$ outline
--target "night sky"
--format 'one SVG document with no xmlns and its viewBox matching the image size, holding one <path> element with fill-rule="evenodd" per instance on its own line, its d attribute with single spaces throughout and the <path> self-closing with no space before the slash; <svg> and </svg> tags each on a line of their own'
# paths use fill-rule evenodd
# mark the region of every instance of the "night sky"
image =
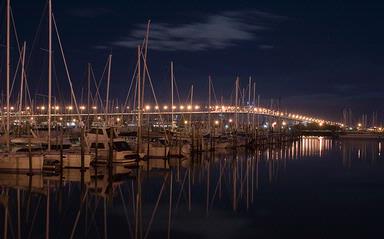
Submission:
<svg viewBox="0 0 384 239">
<path fill-rule="evenodd" d="M 240 75 L 242 87 L 246 87 L 249 75 L 256 81 L 257 91 L 266 106 L 271 99 L 281 98 L 282 107 L 291 112 L 301 112 L 336 120 L 341 119 L 341 110 L 345 107 L 351 107 L 356 118 L 363 113 L 381 112 L 383 106 L 382 79 L 384 75 L 384 35 L 382 30 L 384 23 L 384 4 L 380 1 L 343 1 L 339 0 L 325 1 L 274 0 L 262 1 L 241 0 L 233 1 L 147 1 L 55 0 L 52 6 L 61 36 L 72 79 L 76 86 L 77 95 L 81 95 L 81 88 L 86 86 L 85 75 L 87 62 L 92 62 L 96 77 L 100 78 L 109 53 L 113 54 L 111 95 L 124 101 L 136 62 L 136 46 L 142 41 L 147 20 L 151 19 L 150 47 L 148 63 L 158 96 L 162 102 L 169 101 L 169 61 L 175 61 L 175 76 L 183 102 L 191 84 L 195 84 L 196 100 L 202 103 L 208 98 L 207 76 L 211 74 L 217 98 L 223 97 L 228 101 L 233 92 L 235 77 Z M 28 42 L 28 79 L 32 93 L 46 94 L 47 49 L 47 20 L 45 15 L 39 27 L 46 0 L 12 0 L 12 4 L 19 40 Z M 57 43 L 55 43 L 55 95 L 60 98 L 68 97 L 67 82 Z M 1 40 L 5 44 L 4 6 L 6 1 L 2 1 Z M 15 69 L 18 57 L 13 37 L 12 69 Z M 5 74 L 4 65 L 5 55 L 2 47 L 2 80 Z"/>
</svg>

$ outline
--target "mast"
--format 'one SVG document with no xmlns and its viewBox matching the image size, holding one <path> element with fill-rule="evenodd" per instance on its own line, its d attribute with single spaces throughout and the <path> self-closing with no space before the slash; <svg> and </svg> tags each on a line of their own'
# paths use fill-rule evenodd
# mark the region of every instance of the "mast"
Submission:
<svg viewBox="0 0 384 239">
<path fill-rule="evenodd" d="M 148 41 L 150 26 L 151 20 L 148 20 L 146 32 L 145 39 L 144 47 L 143 60 L 143 67 L 142 86 L 141 105 L 144 105 L 144 101 L 145 85 L 146 76 L 147 60 L 148 45 Z"/>
<path fill-rule="evenodd" d="M 247 121 L 248 119 L 248 128 L 250 124 L 250 117 L 251 101 L 251 87 L 252 89 L 251 84 L 251 76 L 249 76 L 248 89 L 248 108 L 249 106 Z"/>
<path fill-rule="evenodd" d="M 7 11 L 6 15 L 7 21 L 6 29 L 7 33 L 6 38 L 6 87 L 7 93 L 6 91 L 7 115 L 6 136 L 7 143 L 7 147 L 8 153 L 10 150 L 10 0 L 7 0 Z"/>
<path fill-rule="evenodd" d="M 194 90 L 194 86 L 192 83 L 191 88 L 191 98 L 190 98 L 191 112 L 193 109 L 193 100 Z M 190 129 L 191 131 L 192 123 L 192 114 L 190 114 L 189 125 L 190 125 Z"/>
<path fill-rule="evenodd" d="M 171 61 L 171 127 L 173 132 L 174 128 L 174 124 L 173 122 L 174 116 L 174 78 L 173 65 L 173 61 Z"/>
<path fill-rule="evenodd" d="M 88 63 L 88 67 L 87 71 L 88 69 L 87 76 L 87 114 L 88 112 L 87 117 L 87 127 L 90 128 L 90 95 L 91 97 L 90 93 L 91 87 L 90 83 L 91 77 L 91 65 L 92 64 Z"/>
<path fill-rule="evenodd" d="M 141 126 L 142 122 L 141 115 L 141 75 L 141 53 L 140 44 L 137 48 L 137 58 L 138 56 L 137 63 L 137 88 L 138 92 L 137 96 L 138 100 L 137 99 L 138 105 L 137 109 L 138 113 L 137 130 L 137 153 L 141 152 L 140 151 L 141 139 Z"/>
<path fill-rule="evenodd" d="M 111 53 L 108 58 L 108 67 L 107 84 L 106 100 L 105 109 L 105 118 L 107 124 L 108 122 L 108 116 L 109 96 L 110 80 L 111 71 L 111 67 L 112 55 Z"/>
<path fill-rule="evenodd" d="M 24 40 L 22 51 L 21 69 L 21 78 L 20 89 L 19 106 L 19 114 L 20 116 L 19 119 L 21 123 L 21 117 L 22 105 L 24 93 L 24 82 L 25 68 L 24 70 L 25 62 L 25 57 L 26 47 L 26 43 Z"/>
<path fill-rule="evenodd" d="M 210 134 L 211 130 L 211 77 L 209 74 L 208 81 L 209 85 L 208 90 L 209 91 L 208 98 L 208 131 Z"/>
<path fill-rule="evenodd" d="M 252 102 L 253 108 L 252 106 L 253 110 L 253 127 L 255 127 L 255 115 L 256 111 L 255 113 L 254 108 L 256 104 L 256 82 L 254 82 L 253 85 L 253 104 Z"/>
<path fill-rule="evenodd" d="M 235 129 L 237 132 L 238 124 L 238 100 L 239 82 L 239 78 L 238 75 L 236 79 L 235 94 Z"/>
<path fill-rule="evenodd" d="M 48 35 L 48 151 L 52 150 L 51 149 L 51 119 L 52 97 L 52 4 L 51 0 L 48 0 L 48 26 L 49 30 Z"/>
</svg>

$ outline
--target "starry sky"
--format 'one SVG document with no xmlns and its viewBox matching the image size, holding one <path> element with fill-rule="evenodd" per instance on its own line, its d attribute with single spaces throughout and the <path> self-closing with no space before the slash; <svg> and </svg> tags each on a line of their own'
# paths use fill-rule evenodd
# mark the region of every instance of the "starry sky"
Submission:
<svg viewBox="0 0 384 239">
<path fill-rule="evenodd" d="M 169 62 L 174 61 L 176 81 L 182 102 L 186 100 L 190 85 L 194 84 L 196 102 L 205 103 L 208 92 L 208 75 L 212 76 L 216 99 L 220 101 L 221 95 L 228 103 L 233 94 L 236 75 L 241 78 L 241 87 L 246 87 L 250 75 L 256 82 L 257 93 L 261 96 L 263 106 L 269 105 L 271 100 L 281 99 L 281 107 L 291 112 L 306 113 L 335 120 L 341 119 L 341 110 L 346 107 L 351 108 L 356 118 L 363 113 L 371 114 L 375 110 L 381 117 L 383 105 L 382 80 L 384 73 L 384 35 L 382 31 L 384 20 L 384 4 L 380 1 L 366 1 L 326 0 L 320 1 L 290 0 L 262 0 L 258 1 L 244 0 L 228 1 L 204 0 L 177 1 L 91 0 L 53 0 L 53 9 L 69 68 L 70 74 L 78 96 L 86 85 L 86 65 L 91 62 L 97 81 L 101 78 L 108 56 L 112 52 L 111 94 L 122 103 L 128 91 L 136 60 L 136 48 L 144 37 L 147 20 L 151 18 L 151 31 L 149 37 L 148 65 L 158 98 L 162 103 L 170 100 Z M 27 42 L 28 80 L 32 94 L 46 94 L 47 34 L 46 0 L 11 0 L 18 40 Z M 68 85 L 58 44 L 54 42 L 54 94 L 59 99 L 69 96 Z M 16 68 L 18 57 L 16 39 L 12 36 L 12 70 Z M 1 83 L 4 87 L 4 47 L 2 47 Z M 1 42 L 5 45 L 4 22 L 4 13 L 1 19 Z M 105 80 L 101 91 L 105 95 Z M 2 14 L 6 4 L 2 1 Z M 148 95 L 148 102 L 153 99 Z"/>
</svg>

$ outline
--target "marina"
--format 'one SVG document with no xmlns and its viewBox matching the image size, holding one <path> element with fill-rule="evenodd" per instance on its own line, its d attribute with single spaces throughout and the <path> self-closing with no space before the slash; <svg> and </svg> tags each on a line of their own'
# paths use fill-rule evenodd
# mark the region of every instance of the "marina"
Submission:
<svg viewBox="0 0 384 239">
<path fill-rule="evenodd" d="M 1 3 L 0 38 L 0 80 L 1 84 L 0 111 L 0 238 L 137 238 L 376 238 L 381 232 L 380 217 L 384 211 L 382 200 L 384 127 L 379 116 L 380 108 L 368 100 L 380 94 L 369 92 L 359 98 L 357 91 L 366 88 L 345 83 L 333 84 L 333 78 L 314 84 L 321 68 L 301 67 L 296 75 L 289 75 L 291 68 L 297 67 L 291 53 L 283 66 L 265 70 L 258 66 L 280 61 L 280 53 L 268 60 L 268 55 L 281 48 L 261 42 L 268 38 L 259 38 L 257 34 L 273 34 L 273 28 L 293 19 L 249 8 L 233 10 L 224 3 L 210 11 L 196 9 L 206 17 L 199 18 L 178 3 L 176 7 L 154 4 L 150 7 L 134 2 L 128 12 L 126 3 L 111 2 L 114 11 L 99 3 L 76 4 L 47 0 L 42 6 L 16 0 L 6 0 Z M 32 19 L 41 19 L 36 29 L 29 26 L 28 17 L 33 15 Z M 166 23 L 167 13 L 177 19 L 177 24 Z M 353 103 L 361 117 L 353 116 L 350 107 Z M 130 29 L 126 36 L 120 34 L 122 28 Z M 283 41 L 300 34 L 293 31 Z M 329 113 L 341 109 L 341 117 Z M 305 77 L 306 81 L 296 83 L 295 78 Z M 24 35 L 32 35 L 34 39 L 27 41 Z M 236 47 L 243 48 L 243 53 L 237 54 Z M 368 110 L 373 111 L 371 120 L 367 114 Z M 333 74 L 336 63 L 329 70 Z M 338 105 L 330 110 L 329 104 Z M 148 16 L 141 9 L 148 9 Z"/>
</svg>

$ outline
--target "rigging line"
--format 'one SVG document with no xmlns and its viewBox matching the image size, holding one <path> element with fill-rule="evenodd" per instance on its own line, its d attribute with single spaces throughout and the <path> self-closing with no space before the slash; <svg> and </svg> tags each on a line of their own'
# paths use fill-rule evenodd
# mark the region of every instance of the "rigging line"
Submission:
<svg viewBox="0 0 384 239">
<path fill-rule="evenodd" d="M 39 207 L 40 207 L 41 197 L 41 195 L 38 200 L 37 205 L 35 211 L 33 215 L 32 221 L 30 227 L 30 232 L 29 230 L 28 238 L 31 238 L 33 229 L 35 222 Z"/>
<path fill-rule="evenodd" d="M 83 198 L 78 212 L 75 220 L 73 228 L 71 234 L 70 239 L 74 238 L 74 234 L 76 230 L 80 216 L 82 208 L 84 207 L 84 203 L 87 195 L 88 193 L 88 187 Z"/>
<path fill-rule="evenodd" d="M 145 233 L 144 238 L 145 239 L 147 238 L 153 222 L 155 215 L 157 211 L 158 206 L 162 195 L 165 187 L 165 182 L 166 184 L 169 174 L 168 172 L 166 176 L 164 179 L 164 181 L 160 190 L 159 195 L 157 199 L 156 203 L 151 215 L 150 221 L 149 221 L 147 229 Z"/>
<path fill-rule="evenodd" d="M 55 80 L 58 93 L 58 98 L 56 96 L 56 104 L 58 103 L 57 100 L 57 99 L 60 99 L 63 103 L 62 107 L 63 105 L 64 107 L 64 98 L 62 94 L 62 91 L 60 90 L 59 79 L 57 74 L 56 65 L 54 61 L 53 60 L 52 68 L 53 68 L 52 70 L 54 74 L 54 80 Z"/>
<path fill-rule="evenodd" d="M 226 164 L 224 164 L 222 169 L 221 170 L 218 181 L 215 188 L 214 193 L 212 196 L 211 202 L 210 204 L 211 210 L 214 202 L 215 196 L 216 198 L 217 191 L 219 187 L 220 182 L 225 170 L 226 166 Z"/>
<path fill-rule="evenodd" d="M 181 198 L 182 194 L 184 191 L 184 184 L 185 184 L 188 173 L 188 170 L 186 170 L 184 178 L 180 187 L 180 189 L 177 199 L 175 208 L 175 212 L 174 213 L 176 214 L 178 210 L 179 205 Z"/>
<path fill-rule="evenodd" d="M 95 95 L 93 97 L 93 104 L 97 104 L 96 105 L 97 108 L 99 104 L 99 99 L 100 101 L 101 108 L 102 106 L 101 97 L 99 93 L 98 86 L 97 81 L 96 83 L 96 78 L 94 72 L 92 64 L 91 67 L 91 73 L 94 85 L 95 85 L 96 91 Z"/>
<path fill-rule="evenodd" d="M 120 185 L 118 187 L 119 191 L 123 206 L 124 213 L 128 224 L 129 230 L 129 232 L 131 236 L 131 238 L 133 238 L 132 227 L 132 226 L 129 219 L 128 211 L 126 205 Z"/>
<path fill-rule="evenodd" d="M 211 81 L 211 85 L 213 94 L 215 99 L 216 104 L 217 106 L 218 102 L 215 90 L 214 85 L 212 79 Z"/>
<path fill-rule="evenodd" d="M 106 63 L 104 67 L 103 72 L 100 79 L 96 85 L 96 93 L 95 98 L 98 94 L 100 102 L 100 107 L 104 112 L 105 108 L 103 104 L 103 101 L 100 94 L 100 90 L 99 90 L 101 86 L 102 80 L 104 79 L 108 66 L 109 62 L 109 58 L 108 56 Z"/>
<path fill-rule="evenodd" d="M 153 96 L 155 100 L 155 104 L 158 105 L 159 105 L 158 102 L 154 89 L 152 82 L 151 76 L 149 72 L 147 63 L 145 63 L 144 66 L 145 70 L 147 71 L 148 79 L 150 83 L 151 88 Z M 157 110 L 159 113 L 160 122 L 163 127 L 165 126 L 164 121 L 161 113 L 160 106 Z M 167 142 L 168 140 L 168 136 L 165 130 L 165 135 Z"/>
<path fill-rule="evenodd" d="M 135 81 L 137 72 L 137 62 L 135 68 L 133 75 L 131 79 L 130 87 L 129 87 L 127 95 L 125 100 L 124 107 L 126 111 L 127 108 L 128 100 L 132 89 L 133 87 L 133 82 Z"/>
<path fill-rule="evenodd" d="M 12 8 L 10 8 L 10 12 L 11 22 L 14 24 L 12 24 L 14 32 L 16 42 L 18 49 L 19 55 L 21 54 L 21 50 L 18 36 L 16 28 L 16 26 L 15 22 Z"/>
<path fill-rule="evenodd" d="M 175 75 L 173 72 L 173 79 L 175 86 L 178 99 L 180 105 L 181 101 L 180 96 L 177 84 Z"/>
<path fill-rule="evenodd" d="M 61 54 L 63 59 L 66 72 L 69 83 L 71 89 L 71 93 L 74 101 L 76 110 L 80 121 L 81 121 L 80 111 L 79 110 L 75 94 L 73 88 L 72 83 L 69 72 L 65 57 L 59 33 L 54 15 L 52 13 L 52 19 L 55 27 L 56 33 L 58 40 L 58 41 L 60 48 Z"/>
<path fill-rule="evenodd" d="M 19 70 L 19 69 L 21 62 L 22 58 L 20 56 L 17 64 L 16 69 L 13 76 L 12 83 L 9 96 L 11 98 L 13 90 L 17 75 L 17 73 Z"/>
<path fill-rule="evenodd" d="M 26 69 L 29 69 L 30 61 L 32 58 L 33 48 L 34 50 L 35 45 L 37 42 L 37 36 L 39 35 L 39 31 L 41 28 L 42 23 L 44 18 L 47 11 L 46 10 L 48 5 L 48 1 L 46 1 L 46 3 L 43 9 L 43 10 L 38 26 L 36 33 L 33 40 L 31 50 L 29 55 L 28 60 L 26 63 Z"/>
<path fill-rule="evenodd" d="M 186 97 L 184 104 L 187 105 L 189 104 L 191 95 L 192 88 L 189 88 L 187 95 L 187 99 Z"/>
</svg>

